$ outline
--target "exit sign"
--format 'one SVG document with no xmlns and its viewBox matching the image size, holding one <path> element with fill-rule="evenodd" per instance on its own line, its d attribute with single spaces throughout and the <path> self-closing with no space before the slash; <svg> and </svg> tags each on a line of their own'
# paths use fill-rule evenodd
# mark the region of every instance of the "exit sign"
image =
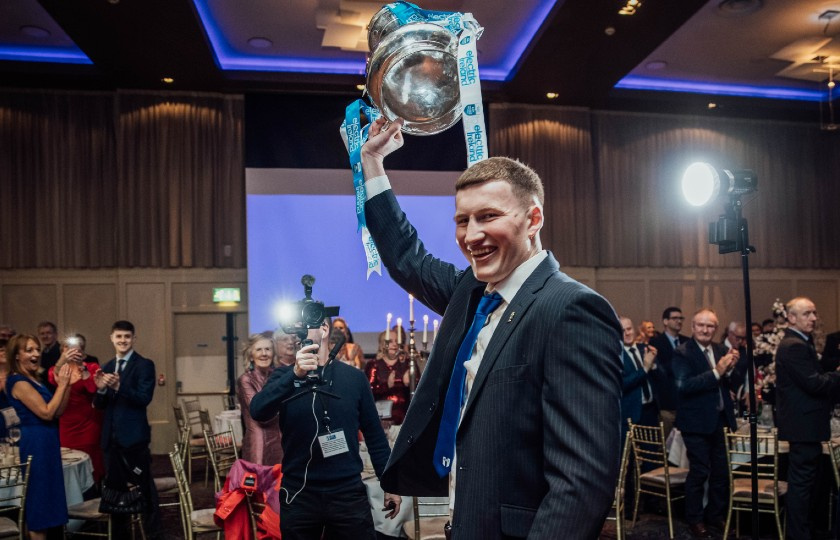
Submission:
<svg viewBox="0 0 840 540">
<path fill-rule="evenodd" d="M 213 288 L 213 303 L 234 302 L 240 302 L 241 298 L 240 292 L 240 288 Z"/>
</svg>

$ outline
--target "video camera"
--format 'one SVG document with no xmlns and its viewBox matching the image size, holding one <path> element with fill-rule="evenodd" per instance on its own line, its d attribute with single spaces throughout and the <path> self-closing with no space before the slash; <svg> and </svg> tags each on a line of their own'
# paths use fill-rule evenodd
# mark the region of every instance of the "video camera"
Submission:
<svg viewBox="0 0 840 540">
<path fill-rule="evenodd" d="M 309 329 L 315 329 L 320 327 L 325 318 L 339 316 L 339 306 L 325 307 L 323 302 L 317 301 L 312 298 L 312 287 L 315 281 L 313 276 L 307 274 L 301 277 L 301 283 L 304 287 L 305 297 L 300 301 L 292 305 L 288 313 L 280 323 L 283 332 L 296 335 L 304 346 L 312 343 L 307 337 Z"/>
</svg>

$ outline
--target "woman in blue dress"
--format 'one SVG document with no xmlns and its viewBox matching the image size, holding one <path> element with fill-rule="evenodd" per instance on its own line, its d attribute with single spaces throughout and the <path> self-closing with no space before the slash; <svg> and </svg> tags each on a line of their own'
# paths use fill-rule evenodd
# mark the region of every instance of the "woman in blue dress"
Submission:
<svg viewBox="0 0 840 540">
<path fill-rule="evenodd" d="M 21 461 L 31 454 L 32 458 L 25 508 L 25 520 L 30 540 L 45 540 L 49 528 L 65 526 L 68 518 L 59 442 L 58 419 L 68 403 L 70 385 L 80 378 L 79 370 L 71 366 L 74 362 L 64 363 L 56 378 L 57 388 L 53 396 L 38 377 L 40 366 L 40 345 L 38 339 L 31 335 L 17 335 L 8 343 L 6 353 L 10 369 L 6 384 L 6 393 L 20 420 L 21 438 L 19 442 Z"/>
</svg>

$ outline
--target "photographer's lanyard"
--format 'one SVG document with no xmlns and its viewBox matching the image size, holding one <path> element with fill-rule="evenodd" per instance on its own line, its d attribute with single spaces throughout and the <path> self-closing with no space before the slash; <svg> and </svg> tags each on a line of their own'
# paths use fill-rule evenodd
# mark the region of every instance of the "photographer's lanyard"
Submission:
<svg viewBox="0 0 840 540">
<path fill-rule="evenodd" d="M 379 109 L 369 106 L 363 99 L 357 99 L 346 107 L 345 118 L 340 127 L 340 131 L 348 151 L 355 191 L 357 223 L 357 230 L 361 230 L 363 246 L 366 254 L 367 266 L 366 279 L 373 271 L 381 276 L 381 264 L 377 248 L 366 226 L 364 211 L 364 207 L 366 200 L 365 182 L 361 162 L 361 146 L 367 141 L 369 125 L 380 116 Z M 363 128 L 361 124 L 361 112 L 366 116 L 368 123 Z"/>
<path fill-rule="evenodd" d="M 327 408 L 324 404 L 324 401 L 320 393 L 316 393 L 316 400 L 322 412 L 320 423 L 324 426 L 322 430 L 318 425 L 318 439 L 321 449 L 323 457 L 326 458 L 344 453 L 349 451 L 349 449 L 343 429 L 333 431 L 331 428 L 331 420 Z M 316 426 L 318 422 L 316 415 Z"/>
</svg>

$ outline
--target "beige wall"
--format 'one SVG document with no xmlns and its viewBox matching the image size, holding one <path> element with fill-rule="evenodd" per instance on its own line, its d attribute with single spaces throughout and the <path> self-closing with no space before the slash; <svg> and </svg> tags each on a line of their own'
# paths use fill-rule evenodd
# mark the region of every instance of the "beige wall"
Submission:
<svg viewBox="0 0 840 540">
<path fill-rule="evenodd" d="M 111 325 L 117 319 L 130 319 L 136 327 L 138 352 L 155 361 L 157 373 L 165 375 L 166 385 L 156 387 L 154 398 L 148 410 L 149 420 L 152 427 L 152 452 L 159 453 L 169 452 L 177 437 L 172 407 L 177 401 L 176 391 L 174 318 L 181 313 L 219 313 L 225 311 L 212 303 L 212 287 L 241 287 L 243 302 L 235 311 L 247 311 L 246 270 L 153 270 L 133 269 L 128 270 L 77 271 L 37 270 L 0 272 L 0 321 L 13 324 L 18 332 L 35 332 L 38 321 L 51 320 L 58 325 L 60 334 L 79 332 L 87 337 L 87 351 L 105 362 L 113 357 L 113 348 L 108 338 Z M 202 402 L 214 414 L 223 408 L 220 396 L 201 396 Z M 245 315 L 236 318 L 245 320 Z M 243 323 L 236 326 L 248 327 Z"/>
<path fill-rule="evenodd" d="M 158 372 L 166 376 L 166 385 L 157 387 L 149 415 L 153 431 L 152 452 L 159 453 L 169 452 L 176 437 L 172 405 L 176 403 L 175 358 L 180 342 L 202 347 L 209 339 L 199 336 L 175 336 L 176 318 L 183 314 L 218 313 L 224 311 L 212 303 L 212 287 L 231 286 L 242 288 L 243 302 L 238 310 L 247 310 L 246 270 L 131 270 L 75 271 L 35 270 L 0 273 L 0 321 L 14 324 L 19 332 L 34 332 L 38 322 L 46 318 L 57 323 L 61 333 L 79 331 L 87 336 L 89 352 L 104 362 L 114 355 L 107 335 L 113 321 L 120 318 L 130 319 L 137 327 L 137 351 L 155 361 Z M 599 268 L 565 268 L 568 274 L 591 286 L 606 296 L 619 314 L 629 316 L 637 324 L 642 318 L 650 318 L 661 329 L 660 313 L 665 306 L 678 305 L 688 315 L 700 307 L 711 306 L 717 311 L 722 326 L 732 319 L 744 320 L 744 310 L 740 269 Z M 826 332 L 836 331 L 840 325 L 840 274 L 828 271 L 753 270 L 751 274 L 753 320 L 759 321 L 770 316 L 771 305 L 776 298 L 785 300 L 794 295 L 809 295 L 816 303 Z M 201 396 L 202 404 L 214 414 L 221 409 L 221 399 L 216 395 Z M 238 316 L 237 327 L 247 328 L 246 316 Z M 240 345 L 245 338 L 240 329 Z"/>
</svg>

